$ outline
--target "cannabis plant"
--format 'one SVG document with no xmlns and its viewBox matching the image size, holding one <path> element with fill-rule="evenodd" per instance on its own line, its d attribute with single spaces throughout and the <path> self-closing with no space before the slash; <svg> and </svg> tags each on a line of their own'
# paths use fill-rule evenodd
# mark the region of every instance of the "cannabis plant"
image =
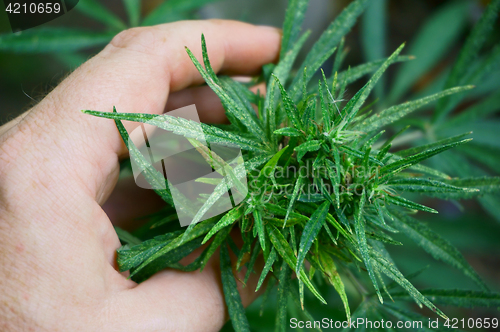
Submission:
<svg viewBox="0 0 500 332">
<path fill-rule="evenodd" d="M 425 306 L 446 321 L 447 317 L 434 303 L 462 306 L 500 306 L 500 295 L 491 293 L 486 285 L 455 247 L 414 216 L 425 218 L 438 211 L 409 198 L 415 193 L 442 199 L 467 199 L 500 191 L 500 177 L 454 178 L 440 170 L 421 163 L 450 149 L 469 144 L 468 132 L 395 151 L 393 145 L 405 130 L 386 136 L 385 128 L 436 100 L 449 100 L 474 88 L 470 85 L 452 86 L 460 80 L 451 80 L 444 90 L 418 99 L 372 111 L 375 106 L 366 102 L 389 65 L 411 59 L 401 55 L 403 44 L 391 56 L 341 71 L 343 39 L 366 7 L 368 0 L 354 0 L 324 32 L 295 71 L 291 69 L 310 32 L 300 33 L 308 0 L 291 0 L 285 17 L 280 58 L 278 64 L 265 66 L 260 79 L 266 83 L 266 94 L 252 93 L 247 86 L 229 77 L 217 76 L 210 65 L 205 38 L 201 38 L 203 58 L 200 62 L 187 48 L 187 53 L 207 84 L 220 98 L 231 124 L 222 126 L 202 125 L 203 139 L 209 144 L 237 147 L 243 151 L 244 167 L 230 168 L 217 153 L 201 143 L 198 123 L 168 115 L 83 111 L 88 114 L 114 120 L 134 162 L 140 166 L 150 184 L 165 181 L 129 137 L 121 121 L 133 121 L 150 124 L 187 138 L 214 169 L 229 175 L 224 182 L 215 182 L 213 193 L 199 199 L 204 203 L 187 228 L 180 228 L 173 207 L 173 193 L 167 189 L 155 190 L 170 205 L 132 234 L 116 229 L 124 245 L 117 251 L 120 271 L 130 271 L 130 279 L 140 282 L 166 267 L 187 271 L 202 270 L 210 257 L 219 249 L 221 276 L 225 298 L 232 324 L 236 331 L 248 331 L 250 327 L 236 286 L 240 282 L 245 284 L 252 273 L 260 275 L 256 291 L 265 286 L 265 298 L 277 284 L 276 330 L 286 330 L 289 298 L 307 320 L 314 320 L 304 305 L 306 294 L 312 294 L 320 303 L 327 304 L 317 284 L 324 281 L 332 285 L 342 302 L 345 319 L 365 317 L 372 312 L 379 318 L 389 317 L 405 321 L 424 320 L 424 316 L 387 303 L 397 299 L 412 300 L 421 307 Z M 460 270 L 476 284 L 482 291 L 446 290 L 419 291 L 398 268 L 385 246 L 402 246 L 390 234 L 403 233 L 435 258 Z M 231 187 L 231 195 L 246 193 L 243 178 L 248 182 L 248 192 L 242 202 L 222 215 L 203 220 L 203 215 Z M 346 86 L 371 72 L 371 78 L 350 98 L 346 98 Z M 355 286 L 363 301 L 354 310 L 345 285 Z M 185 266 L 178 262 L 200 246 L 204 252 L 190 264 Z M 333 56 L 333 72 L 327 75 L 322 69 L 323 62 Z M 240 230 L 243 244 L 238 246 L 230 235 L 232 230 Z M 236 280 L 232 271 L 247 268 L 244 280 Z M 491 15 L 500 1 L 493 1 L 485 16 Z M 265 263 L 262 270 L 254 268 L 260 255 Z M 231 263 L 230 250 L 238 259 Z"/>
<path fill-rule="evenodd" d="M 217 0 L 166 0 L 161 3 L 145 17 L 141 17 L 141 0 L 122 0 L 127 16 L 127 22 L 125 22 L 115 13 L 106 8 L 104 1 L 92 0 L 79 0 L 74 10 L 104 25 L 104 29 L 100 31 L 62 27 L 42 27 L 34 28 L 13 34 L 9 32 L 0 35 L 0 51 L 20 53 L 51 53 L 71 68 L 75 68 L 86 60 L 88 56 L 79 52 L 91 48 L 100 48 L 107 44 L 117 33 L 131 27 L 142 26 L 148 26 L 171 22 L 188 19 L 195 17 L 194 13 L 204 5 Z"/>
<path fill-rule="evenodd" d="M 440 99 L 430 111 L 411 115 L 391 126 L 393 133 L 411 124 L 411 128 L 398 138 L 393 146 L 422 144 L 471 131 L 474 141 L 430 160 L 433 166 L 453 176 L 469 177 L 473 176 L 500 175 L 500 151 L 497 129 L 500 125 L 495 115 L 500 109 L 500 79 L 500 40 L 495 23 L 500 7 L 500 1 L 492 1 L 470 32 L 455 60 L 449 54 L 454 47 L 477 4 L 470 1 L 449 1 L 429 17 L 409 45 L 409 53 L 418 60 L 405 62 L 396 73 L 389 90 L 387 82 L 378 85 L 375 94 L 379 101 L 373 106 L 379 109 L 405 98 L 416 98 L 458 85 L 476 85 L 475 89 Z M 371 2 L 363 17 L 361 38 L 366 59 L 370 60 L 384 56 L 387 39 L 385 30 L 386 22 L 385 18 L 387 0 L 376 0 Z M 481 205 L 493 217 L 500 222 L 499 196 L 489 194 L 477 198 Z"/>
</svg>

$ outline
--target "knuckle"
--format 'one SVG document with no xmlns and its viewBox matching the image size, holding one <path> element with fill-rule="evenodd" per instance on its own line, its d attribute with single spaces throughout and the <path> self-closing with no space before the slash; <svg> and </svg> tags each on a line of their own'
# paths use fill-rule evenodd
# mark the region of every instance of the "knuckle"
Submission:
<svg viewBox="0 0 500 332">
<path fill-rule="evenodd" d="M 121 32 L 114 36 L 109 45 L 115 48 L 131 50 L 143 53 L 153 53 L 157 43 L 157 36 L 156 31 L 154 27 L 136 27 L 121 31 Z"/>
<path fill-rule="evenodd" d="M 118 48 L 124 48 L 132 42 L 140 33 L 142 28 L 131 28 L 122 31 L 113 37 L 113 38 L 110 43 L 112 45 Z"/>
</svg>

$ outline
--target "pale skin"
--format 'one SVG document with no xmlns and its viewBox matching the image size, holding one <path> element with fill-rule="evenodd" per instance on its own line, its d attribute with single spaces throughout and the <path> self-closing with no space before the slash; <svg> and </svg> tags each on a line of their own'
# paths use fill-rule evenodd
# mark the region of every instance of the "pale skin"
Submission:
<svg viewBox="0 0 500 332">
<path fill-rule="evenodd" d="M 0 128 L 0 331 L 218 331 L 227 319 L 217 258 L 213 258 L 204 270 L 187 273 L 170 270 L 163 271 L 138 285 L 116 270 L 116 249 L 121 246 L 112 224 L 146 211 L 131 210 L 134 204 L 112 206 L 120 199 L 113 199 L 119 171 L 119 160 L 127 156 L 127 151 L 112 120 L 101 119 L 81 113 L 82 108 L 110 112 L 115 105 L 119 112 L 151 113 L 160 114 L 171 108 L 196 103 L 202 122 L 221 122 L 225 114 L 205 89 L 183 90 L 204 82 L 183 48 L 188 47 L 201 60 L 201 34 L 205 33 L 210 59 L 216 72 L 238 75 L 256 74 L 262 65 L 277 61 L 281 36 L 277 29 L 230 21 L 185 21 L 153 27 L 131 29 L 121 33 L 102 51 L 77 69 L 32 109 Z M 248 305 L 255 297 L 254 287 L 240 287 L 243 304 Z M 137 123 L 125 123 L 129 133 Z M 128 185 L 131 196 L 135 189 Z"/>
</svg>

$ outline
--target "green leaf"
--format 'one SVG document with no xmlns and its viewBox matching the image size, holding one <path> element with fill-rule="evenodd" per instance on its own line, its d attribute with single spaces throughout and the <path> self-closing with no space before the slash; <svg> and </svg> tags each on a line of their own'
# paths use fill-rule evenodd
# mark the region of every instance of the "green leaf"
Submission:
<svg viewBox="0 0 500 332">
<path fill-rule="evenodd" d="M 302 129 L 302 125 L 297 115 L 298 114 L 296 105 L 295 105 L 293 101 L 290 97 L 277 77 L 273 74 L 276 83 L 277 83 L 281 93 L 283 101 L 283 106 L 286 113 L 293 126 L 297 129 L 300 130 Z"/>
<path fill-rule="evenodd" d="M 301 48 L 310 34 L 310 30 L 302 35 L 300 39 L 296 42 L 291 50 L 287 52 L 285 56 L 273 70 L 273 74 L 277 77 L 279 81 L 286 85 L 286 83 L 291 72 L 293 64 Z M 275 99 L 276 94 L 275 90 L 276 84 L 274 77 L 270 76 L 268 80 L 268 89 L 265 97 L 264 104 L 266 127 L 271 133 L 274 132 L 279 123 L 277 123 L 276 114 L 277 113 Z M 273 141 L 275 145 L 277 144 L 276 140 L 273 136 Z"/>
<path fill-rule="evenodd" d="M 335 203 L 330 194 L 329 189 L 325 184 L 325 182 L 323 178 L 317 176 L 313 178 L 313 183 L 326 200 L 331 204 L 334 205 Z"/>
<path fill-rule="evenodd" d="M 270 225 L 266 228 L 268 231 L 269 237 L 274 247 L 279 255 L 286 261 L 290 268 L 294 269 L 297 264 L 297 260 L 294 254 L 292 249 L 281 232 L 274 226 Z M 297 276 L 322 303 L 326 304 L 326 302 L 322 296 L 318 292 L 314 287 L 311 282 L 308 278 L 303 269 L 302 268 Z"/>
<path fill-rule="evenodd" d="M 287 323 L 286 325 L 287 312 L 288 298 L 291 275 L 292 270 L 290 269 L 285 260 L 283 260 L 280 270 L 277 297 L 277 309 L 275 321 L 275 330 L 276 332 L 280 331 L 284 332 L 286 329 Z"/>
<path fill-rule="evenodd" d="M 271 242 L 279 255 L 285 260 L 292 269 L 294 269 L 296 265 L 297 261 L 292 249 L 289 245 L 282 233 L 275 227 L 271 225 L 265 228 L 267 229 Z"/>
<path fill-rule="evenodd" d="M 369 275 L 376 292 L 381 303 L 383 303 L 383 299 L 381 294 L 379 288 L 372 265 L 372 261 L 369 253 L 369 249 L 367 243 L 365 231 L 365 222 L 362 216 L 363 212 L 364 205 L 366 198 L 366 193 L 364 187 L 362 193 L 356 208 L 354 216 L 355 220 L 355 226 L 356 236 L 358 243 L 359 249 Z"/>
<path fill-rule="evenodd" d="M 297 246 L 296 239 L 295 228 L 296 227 L 292 226 L 288 228 L 290 235 L 290 244 L 292 247 L 294 254 L 297 255 Z"/>
<path fill-rule="evenodd" d="M 423 98 L 393 106 L 382 111 L 382 112 L 373 115 L 367 119 L 355 126 L 355 130 L 367 132 L 375 130 L 392 123 L 398 120 L 421 107 L 433 101 L 446 96 L 468 90 L 473 88 L 473 86 L 465 86 L 459 87 L 451 88 Z"/>
<path fill-rule="evenodd" d="M 241 249 L 236 244 L 232 238 L 228 238 L 228 242 L 232 251 L 237 255 L 236 270 L 239 271 L 243 265 L 247 263 L 246 260 L 250 254 L 253 241 L 256 235 L 255 232 L 255 227 L 253 233 L 246 232 L 242 234 L 243 242 Z M 242 261 L 245 259 L 245 262 Z M 253 236 L 249 235 L 252 234 Z"/>
<path fill-rule="evenodd" d="M 365 155 L 366 154 L 358 150 L 352 148 L 346 145 L 342 145 L 341 147 L 340 145 L 341 150 L 352 156 L 357 158 L 364 159 Z M 375 158 L 371 156 L 368 156 L 368 160 L 377 165 L 381 166 L 385 165 L 382 162 Z"/>
<path fill-rule="evenodd" d="M 222 229 L 216 234 L 213 240 L 198 258 L 197 258 L 193 264 L 193 271 L 199 268 L 201 273 L 208 262 L 211 257 L 219 247 L 223 245 L 223 243 L 230 235 L 232 228 L 232 224 L 230 226 Z"/>
<path fill-rule="evenodd" d="M 435 169 L 431 168 L 427 166 L 423 165 L 417 163 L 417 164 L 412 165 L 409 169 L 415 171 L 434 176 L 443 179 L 450 179 L 451 177 L 447 174 Z M 384 163 L 393 162 L 398 161 L 404 159 L 401 157 L 388 153 L 386 158 L 384 159 Z"/>
<path fill-rule="evenodd" d="M 442 6 L 431 14 L 409 46 L 408 53 L 416 57 L 415 61 L 405 63 L 397 72 L 389 97 L 390 104 L 400 99 L 416 81 L 436 65 L 451 48 L 463 30 L 468 19 L 470 3 L 457 1 L 448 3 Z"/>
<path fill-rule="evenodd" d="M 340 209 L 340 195 L 339 188 L 341 184 L 340 163 L 340 159 L 339 154 L 337 149 L 335 147 L 333 154 L 334 154 L 335 164 L 328 159 L 325 160 L 326 164 L 325 165 L 327 169 L 333 188 L 335 197 L 335 201 L 337 209 Z"/>
<path fill-rule="evenodd" d="M 286 85 L 286 83 L 292 70 L 292 67 L 300 51 L 311 33 L 310 31 L 306 31 L 295 43 L 294 41 L 292 48 L 282 55 L 285 55 L 280 60 L 278 64 L 275 68 L 273 72 L 276 77 L 278 77 L 279 81 Z M 284 52 L 282 47 L 281 51 Z M 267 101 L 267 95 L 266 98 Z"/>
<path fill-rule="evenodd" d="M 374 200 L 373 204 L 375 216 L 372 216 L 368 214 L 365 215 L 366 218 L 369 218 L 370 221 L 375 223 L 384 229 L 394 233 L 398 233 L 398 231 L 391 227 L 386 224 L 385 221 L 384 210 L 380 205 L 378 200 Z"/>
<path fill-rule="evenodd" d="M 301 191 L 303 184 L 302 185 L 303 181 L 302 177 L 299 175 L 296 180 L 290 201 L 287 209 L 283 227 L 285 227 L 287 221 L 293 208 L 293 206 L 298 196 Z"/>
<path fill-rule="evenodd" d="M 277 205 L 271 204 L 272 203 L 268 203 L 264 206 L 270 213 L 275 214 L 282 216 L 286 216 L 287 210 Z M 306 221 L 310 219 L 309 218 L 298 213 L 292 212 L 288 215 L 293 218 L 296 218 L 302 221 Z"/>
<path fill-rule="evenodd" d="M 179 261 L 187 256 L 200 247 L 201 243 L 201 239 L 195 239 L 195 240 L 185 243 L 176 248 L 172 250 L 167 254 L 161 256 L 155 259 L 142 269 L 136 273 L 135 269 L 130 269 L 131 275 L 131 279 L 138 283 L 140 283 L 146 280 L 158 272 L 168 268 L 174 267 L 180 270 L 184 270 L 186 268 L 180 264 Z"/>
<path fill-rule="evenodd" d="M 206 233 L 214 226 L 214 223 L 209 219 L 194 225 L 191 232 L 187 233 L 185 232 L 163 246 L 147 259 L 143 262 L 131 273 L 130 277 L 136 274 L 154 260 L 173 250 L 186 243 L 197 238 Z"/>
<path fill-rule="evenodd" d="M 103 23 L 110 28 L 120 31 L 126 29 L 127 27 L 124 22 L 99 2 L 95 0 L 79 0 L 78 4 L 75 8 L 79 11 L 88 16 L 94 19 Z"/>
<path fill-rule="evenodd" d="M 254 227 L 256 227 L 259 240 L 260 244 L 264 251 L 266 249 L 265 238 L 264 226 L 262 218 L 262 212 L 258 209 L 257 209 L 253 211 L 254 221 L 255 222 Z"/>
<path fill-rule="evenodd" d="M 341 83 L 345 81 L 346 84 L 350 84 L 356 81 L 367 74 L 372 73 L 379 69 L 380 67 L 387 59 L 381 59 L 359 65 L 354 67 L 350 67 L 346 70 L 338 73 L 337 82 Z M 414 59 L 412 56 L 398 56 L 393 63 L 402 62 L 408 61 Z M 334 82 L 334 76 L 327 79 L 328 86 L 331 86 Z"/>
<path fill-rule="evenodd" d="M 128 232 L 117 226 L 113 226 L 117 234 L 119 239 L 122 243 L 124 242 L 131 246 L 139 245 L 139 244 L 143 241 Z"/>
<path fill-rule="evenodd" d="M 478 192 L 478 189 L 453 186 L 449 184 L 442 182 L 430 179 L 422 178 L 402 178 L 404 179 L 390 180 L 386 185 L 390 185 L 392 189 L 410 192 L 417 192 L 426 194 L 430 193 L 437 194 L 441 193 L 445 193 Z"/>
<path fill-rule="evenodd" d="M 399 151 L 396 154 L 402 157 L 406 157 L 417 153 L 424 152 L 424 151 L 429 149 L 447 144 L 459 142 L 463 137 L 468 136 L 473 132 L 468 132 L 462 134 L 451 137 L 434 142 L 427 144 Z"/>
<path fill-rule="evenodd" d="M 367 238 L 371 238 L 377 241 L 372 241 L 372 244 L 376 244 L 375 243 L 379 246 L 384 249 L 384 252 L 387 252 L 384 247 L 382 246 L 382 242 L 394 245 L 403 245 L 401 242 L 393 240 L 393 239 L 383 233 L 375 234 L 377 233 L 371 232 L 367 232 L 366 234 Z M 375 250 L 382 251 L 380 250 L 382 249 L 378 248 Z M 389 254 L 387 253 L 387 256 L 390 257 Z"/>
<path fill-rule="evenodd" d="M 255 157 L 245 161 L 245 167 L 247 171 L 247 173 L 249 173 L 255 170 L 260 166 L 265 163 L 273 157 L 273 155 L 262 154 Z"/>
<path fill-rule="evenodd" d="M 217 80 L 241 112 L 245 111 L 251 120 L 246 119 L 246 120 L 242 122 L 252 134 L 265 142 L 269 141 L 269 139 L 265 133 L 263 126 L 250 102 L 256 97 L 247 87 L 246 87 L 241 83 L 236 81 L 229 77 L 225 76 L 219 78 L 213 73 L 214 80 Z M 233 113 L 227 114 L 231 122 L 241 122 L 239 116 Z M 206 61 L 208 64 L 208 57 L 206 57 Z"/>
<path fill-rule="evenodd" d="M 302 24 L 304 20 L 305 15 L 308 6 L 309 0 L 290 0 L 286 11 L 285 18 L 283 25 L 283 34 L 281 44 L 280 60 L 282 60 L 286 57 L 287 53 L 295 47 L 300 33 Z"/>
<path fill-rule="evenodd" d="M 326 222 L 324 225 L 324 229 L 325 229 L 329 237 L 333 244 L 337 245 L 337 242 L 334 236 L 333 235 L 333 234 L 328 226 L 328 225 Z"/>
<path fill-rule="evenodd" d="M 389 174 L 393 174 L 399 172 L 416 164 L 435 155 L 445 151 L 455 146 L 469 142 L 472 139 L 467 139 L 456 142 L 439 146 L 411 156 L 406 158 L 401 159 L 391 163 L 385 166 L 380 169 L 380 175 Z"/>
<path fill-rule="evenodd" d="M 290 94 L 293 100 L 297 100 L 302 85 L 307 83 L 313 75 L 333 52 L 335 48 L 341 40 L 350 30 L 355 23 L 358 16 L 362 13 L 366 6 L 369 0 L 357 0 L 352 2 L 349 6 L 344 9 L 323 33 L 311 49 L 303 62 L 299 67 L 300 69 L 307 68 L 307 73 L 305 83 L 302 75 L 297 75 L 291 86 Z"/>
<path fill-rule="evenodd" d="M 205 67 L 204 69 L 191 51 L 187 47 L 186 50 L 191 60 L 205 81 L 210 87 L 219 97 L 227 112 L 236 118 L 247 128 L 250 133 L 263 142 L 267 142 L 267 138 L 261 125 L 253 112 L 251 113 L 245 110 L 243 106 L 230 97 L 228 93 L 223 89 L 210 64 L 206 47 L 205 37 L 202 34 L 202 51 Z"/>
<path fill-rule="evenodd" d="M 213 191 L 206 199 L 204 203 L 195 214 L 188 227 L 185 231 L 183 237 L 187 238 L 190 233 L 198 222 L 201 221 L 206 212 L 225 194 L 227 194 L 229 189 L 233 186 L 233 182 L 236 182 L 230 177 L 225 177 L 224 181 L 222 181 L 215 187 Z M 239 165 L 234 169 L 234 173 L 236 173 L 235 180 L 239 179 L 245 176 L 245 170 L 243 165 Z"/>
<path fill-rule="evenodd" d="M 143 21 L 141 25 L 148 26 L 171 22 L 179 20 L 179 17 L 182 17 L 181 13 L 183 13 L 198 9 L 207 4 L 218 0 L 166 0 L 153 10 Z"/>
<path fill-rule="evenodd" d="M 391 220 L 392 226 L 406 235 L 422 248 L 436 259 L 440 260 L 462 271 L 467 276 L 476 282 L 484 291 L 488 291 L 488 288 L 469 264 L 456 248 L 446 240 L 422 223 L 412 218 L 401 212 L 391 210 L 391 213 L 395 218 Z"/>
<path fill-rule="evenodd" d="M 216 233 L 220 230 L 230 225 L 231 225 L 243 215 L 243 209 L 241 208 L 234 208 L 225 214 L 219 221 L 210 231 L 205 237 L 202 242 L 202 244 L 204 244 Z"/>
<path fill-rule="evenodd" d="M 0 35 L 0 50 L 4 51 L 20 53 L 39 53 L 62 52 L 71 52 L 82 49 L 92 47 L 103 45 L 109 42 L 116 33 L 110 32 L 97 32 L 85 30 L 62 28 L 40 28 L 36 29 L 31 29 L 15 33 L 8 33 Z"/>
<path fill-rule="evenodd" d="M 341 227 L 341 225 L 336 221 L 334 217 L 330 214 L 327 215 L 327 221 L 339 231 L 345 238 L 351 242 L 353 242 L 354 241 L 350 234 L 351 233 L 350 226 L 348 226 L 348 222 L 345 218 L 345 216 L 341 210 L 336 210 L 336 212 L 339 216 L 339 219 L 344 222 L 345 222 L 347 229 L 349 229 L 349 233 Z M 344 218 L 346 220 L 341 220 Z"/>
<path fill-rule="evenodd" d="M 465 308 L 486 307 L 500 307 L 500 294 L 496 293 L 483 292 L 479 291 L 457 290 L 431 289 L 421 291 L 422 295 L 426 296 L 436 304 L 456 306 Z M 393 293 L 392 295 L 394 299 L 405 299 L 409 296 L 405 293 Z"/>
<path fill-rule="evenodd" d="M 275 135 L 279 135 L 293 137 L 298 137 L 302 136 L 302 133 L 298 130 L 294 128 L 290 127 L 284 127 L 286 128 L 281 128 L 277 130 L 273 131 Z"/>
<path fill-rule="evenodd" d="M 330 206 L 330 202 L 326 201 L 318 207 L 314 213 L 312 214 L 310 220 L 306 224 L 303 230 L 299 246 L 298 256 L 295 271 L 300 271 L 305 258 L 313 242 L 317 237 L 321 228 L 325 225 L 326 217 Z"/>
<path fill-rule="evenodd" d="M 309 95 L 306 99 L 301 102 L 306 105 L 304 106 L 306 107 L 302 106 L 303 112 L 301 117 L 300 115 L 301 123 L 304 124 L 303 129 L 304 133 L 310 132 L 311 125 L 313 124 L 315 120 L 314 117 L 316 116 L 317 102 L 316 98 L 314 98 L 314 95 Z"/>
<path fill-rule="evenodd" d="M 496 193 L 500 193 L 500 177 L 478 177 L 474 178 L 468 178 L 458 179 L 442 180 L 447 184 L 459 187 L 474 188 L 479 190 L 479 192 L 465 191 L 458 193 L 454 193 L 452 197 L 456 199 L 467 199 L 479 195 L 491 194 Z"/>
<path fill-rule="evenodd" d="M 334 262 L 330 255 L 322 251 L 319 251 L 319 258 L 323 271 L 326 275 L 331 284 L 332 284 L 339 295 L 343 303 L 346 314 L 346 319 L 348 320 L 351 318 L 350 309 L 347 296 L 345 291 L 345 287 L 343 282 L 338 272 Z"/>
<path fill-rule="evenodd" d="M 234 147 L 239 147 L 244 150 L 249 150 L 259 152 L 266 152 L 265 147 L 256 141 L 248 139 L 227 131 L 222 130 L 216 127 L 178 117 L 170 116 L 166 114 L 161 115 L 133 113 L 122 113 L 100 112 L 88 110 L 84 110 L 83 113 L 105 118 L 146 123 L 188 138 L 191 138 L 212 143 L 217 143 Z"/>
<path fill-rule="evenodd" d="M 235 100 L 239 105 L 239 106 L 247 111 L 247 113 L 257 121 L 259 121 L 257 115 L 257 114 L 251 104 L 251 102 L 255 100 L 256 96 L 253 92 L 248 89 L 243 83 L 239 82 L 228 76 L 217 77 L 213 71 L 214 78 L 219 81 L 224 89 L 227 91 L 231 98 Z M 208 65 L 208 54 L 205 54 L 204 60 Z M 204 66 L 207 67 L 207 65 Z"/>
<path fill-rule="evenodd" d="M 420 275 L 424 272 L 428 270 L 430 266 L 428 265 L 412 273 L 407 275 L 406 278 L 407 279 L 409 280 L 414 279 Z M 397 288 L 398 284 L 397 282 L 393 281 L 391 283 L 387 285 L 386 289 L 389 290 L 393 290 L 391 289 Z M 405 294 L 407 294 L 406 292 Z M 391 294 L 392 296 L 392 293 Z"/>
<path fill-rule="evenodd" d="M 322 117 L 323 121 L 324 129 L 327 133 L 330 129 L 330 128 L 332 121 L 329 110 L 325 103 L 324 96 L 324 94 L 321 81 L 319 81 L 318 84 L 318 93 L 320 97 L 320 102 L 322 113 Z"/>
<path fill-rule="evenodd" d="M 249 325 L 237 286 L 232 267 L 227 247 L 225 244 L 221 246 L 220 255 L 220 260 L 221 278 L 224 295 L 230 319 L 233 327 L 236 332 L 245 331 L 250 331 Z"/>
<path fill-rule="evenodd" d="M 377 159 L 382 160 L 385 156 L 391 147 L 394 140 L 401 135 L 408 129 L 409 129 L 410 125 L 408 125 L 402 128 L 385 141 L 384 143 L 380 149 L 379 154 L 377 154 Z"/>
<path fill-rule="evenodd" d="M 257 292 L 260 288 L 265 280 L 265 279 L 272 267 L 277 257 L 277 255 L 276 250 L 272 247 L 268 258 L 265 262 L 265 264 L 258 281 L 255 292 L 256 291 Z"/>
<path fill-rule="evenodd" d="M 318 194 L 309 193 L 305 194 L 301 194 L 297 199 L 298 202 L 315 203 L 323 202 L 325 199 L 325 195 L 321 194 Z"/>
<path fill-rule="evenodd" d="M 148 240 L 133 246 L 127 245 L 123 246 L 117 250 L 117 262 L 121 272 L 126 271 L 139 265 L 147 259 L 157 252 L 162 248 L 170 243 L 179 233 L 174 232 L 159 236 L 155 237 L 154 239 Z"/>
<path fill-rule="evenodd" d="M 162 174 L 157 171 L 152 165 L 148 163 L 137 147 L 131 141 L 127 132 L 124 126 L 121 121 L 115 120 L 116 125 L 124 143 L 129 151 L 130 158 L 135 161 L 148 183 L 152 185 L 153 188 L 160 188 L 164 187 L 166 189 L 155 189 L 155 192 L 166 202 L 172 206 L 174 206 L 174 203 L 171 194 L 169 190 L 167 181 Z M 113 113 L 108 114 L 118 114 L 115 107 L 113 107 Z"/>
<path fill-rule="evenodd" d="M 478 22 L 474 26 L 459 54 L 457 59 L 449 75 L 444 87 L 449 88 L 459 83 L 468 70 L 471 64 L 477 57 L 483 45 L 489 36 L 495 22 L 497 16 L 500 10 L 500 0 L 492 0 Z M 433 115 L 434 122 L 442 122 L 447 114 L 452 110 L 448 108 L 449 99 L 447 98 L 440 101 L 437 106 L 436 110 Z"/>
<path fill-rule="evenodd" d="M 261 252 L 261 247 L 259 243 L 256 243 L 253 248 L 251 256 L 247 266 L 247 271 L 245 275 L 244 282 L 245 286 L 246 285 L 252 272 L 254 272 L 254 268 L 256 261 L 259 256 Z"/>
<path fill-rule="evenodd" d="M 419 306 L 422 304 L 426 305 L 430 309 L 445 319 L 449 318 L 431 302 L 416 289 L 404 276 L 397 268 L 396 266 L 381 255 L 376 253 L 372 252 L 373 262 L 377 269 L 382 272 L 391 279 L 395 281 L 409 293 Z"/>
<path fill-rule="evenodd" d="M 362 140 L 366 141 L 365 143 L 361 144 L 361 145 L 360 149 L 363 150 L 372 149 L 374 144 L 376 143 L 385 132 L 385 130 L 382 130 L 377 134 L 370 138 L 368 137 L 371 135 L 366 135 L 366 137 Z M 384 145 L 386 144 L 385 142 Z"/>
<path fill-rule="evenodd" d="M 426 212 L 434 213 L 438 213 L 439 212 L 435 210 L 426 206 L 411 201 L 399 196 L 396 196 L 386 195 L 385 198 L 386 201 L 392 204 L 400 206 L 407 208 L 411 210 L 418 210 Z"/>
<path fill-rule="evenodd" d="M 304 155 L 308 152 L 313 152 L 319 150 L 321 146 L 321 142 L 317 140 L 309 140 L 298 146 L 293 149 L 297 152 L 297 159 L 300 161 Z"/>
<path fill-rule="evenodd" d="M 266 132 L 268 133 L 271 138 L 272 146 L 276 151 L 278 144 L 278 138 L 273 135 L 279 125 L 277 120 L 278 115 L 277 112 L 282 108 L 278 108 L 275 103 L 276 89 L 276 83 L 273 77 L 270 75 L 268 82 L 268 89 L 266 93 L 264 104 L 264 120 Z"/>
<path fill-rule="evenodd" d="M 270 178 L 273 182 L 274 180 L 274 174 L 277 164 L 281 157 L 288 148 L 288 146 L 286 146 L 275 154 L 263 167 L 260 172 L 257 179 L 256 183 L 256 187 L 260 189 L 261 188 L 267 183 Z M 264 193 L 264 190 L 260 190 L 260 194 L 257 196 L 262 197 Z"/>
<path fill-rule="evenodd" d="M 131 27 L 135 27 L 139 25 L 141 13 L 141 1 L 139 0 L 122 0 L 124 4 Z"/>
</svg>

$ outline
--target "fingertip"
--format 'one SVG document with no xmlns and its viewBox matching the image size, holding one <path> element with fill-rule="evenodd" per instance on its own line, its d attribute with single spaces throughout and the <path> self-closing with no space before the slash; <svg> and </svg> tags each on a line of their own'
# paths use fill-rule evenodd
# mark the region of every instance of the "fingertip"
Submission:
<svg viewBox="0 0 500 332">
<path fill-rule="evenodd" d="M 209 55 L 211 52 L 211 48 L 216 47 L 217 42 L 215 38 L 223 38 L 224 56 L 220 72 L 224 74 L 235 75 L 250 75 L 257 74 L 260 70 L 261 66 L 270 63 L 276 63 L 279 58 L 281 44 L 282 30 L 273 26 L 261 25 L 255 25 L 238 21 L 213 19 L 215 20 L 209 20 L 213 28 L 213 32 L 218 31 L 210 36 L 205 33 Z"/>
<path fill-rule="evenodd" d="M 279 38 L 280 41 L 283 34 L 283 30 L 280 28 L 272 26 L 264 25 L 258 25 L 257 27 L 263 31 L 263 33 L 267 33 L 271 35 L 274 35 L 273 38 Z"/>
<path fill-rule="evenodd" d="M 279 54 L 281 47 L 281 42 L 283 34 L 283 29 L 272 26 L 260 25 L 261 26 L 257 26 L 263 33 L 267 35 L 271 42 L 271 44 L 273 51 L 274 57 L 273 61 L 270 62 L 274 63 L 277 63 L 279 59 Z"/>
</svg>

